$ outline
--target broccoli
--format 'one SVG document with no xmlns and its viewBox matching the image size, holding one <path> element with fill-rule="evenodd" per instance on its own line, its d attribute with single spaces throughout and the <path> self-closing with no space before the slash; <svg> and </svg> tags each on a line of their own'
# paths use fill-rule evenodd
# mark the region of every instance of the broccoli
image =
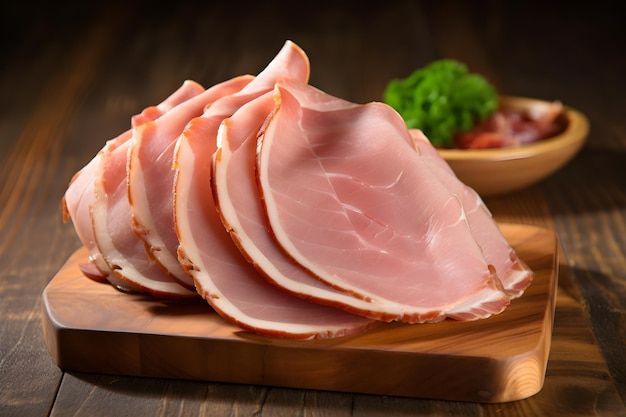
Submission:
<svg viewBox="0 0 626 417">
<path fill-rule="evenodd" d="M 469 72 L 465 65 L 452 59 L 442 59 L 416 70 L 408 78 L 391 80 L 385 88 L 383 100 L 400 114 L 409 128 L 420 128 L 436 147 L 450 147 L 453 143 L 453 133 L 471 130 L 477 121 L 484 119 L 497 110 L 498 98 L 496 90 L 482 76 Z"/>
</svg>

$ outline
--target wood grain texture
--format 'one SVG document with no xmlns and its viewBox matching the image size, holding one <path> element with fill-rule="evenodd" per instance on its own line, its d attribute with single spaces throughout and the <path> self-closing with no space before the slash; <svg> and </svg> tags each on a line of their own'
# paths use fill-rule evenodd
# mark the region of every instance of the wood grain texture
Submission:
<svg viewBox="0 0 626 417">
<path fill-rule="evenodd" d="M 536 272 L 535 280 L 523 296 L 514 302 L 502 313 L 489 319 L 471 322 L 445 321 L 437 324 L 413 325 L 381 323 L 377 328 L 357 336 L 317 341 L 295 341 L 263 337 L 248 333 L 226 322 L 204 303 L 170 304 L 146 296 L 121 293 L 109 285 L 93 282 L 82 275 L 77 265 L 87 257 L 84 249 L 78 250 L 51 281 L 43 293 L 44 334 L 54 360 L 62 369 L 89 372 L 216 381 L 336 391 L 483 402 L 501 402 L 517 400 L 536 394 L 542 388 L 550 346 L 558 271 L 557 241 L 553 232 L 532 226 L 502 225 L 503 232 L 522 258 Z"/>
</svg>

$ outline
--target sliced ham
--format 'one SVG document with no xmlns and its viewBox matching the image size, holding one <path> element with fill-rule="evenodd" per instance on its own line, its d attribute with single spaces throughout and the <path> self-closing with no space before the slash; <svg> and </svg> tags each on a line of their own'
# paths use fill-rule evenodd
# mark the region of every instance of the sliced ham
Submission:
<svg viewBox="0 0 626 417">
<path fill-rule="evenodd" d="M 129 147 L 127 180 L 132 212 L 132 226 L 136 234 L 143 240 L 149 257 L 181 284 L 191 290 L 195 290 L 193 278 L 183 270 L 177 258 L 178 240 L 175 231 L 173 211 L 173 198 L 174 171 L 172 168 L 175 142 L 181 134 L 190 120 L 202 114 L 205 108 L 218 99 L 238 91 L 252 80 L 253 76 L 240 76 L 220 83 L 191 98 L 157 119 L 143 123 L 134 130 Z"/>
<path fill-rule="evenodd" d="M 63 199 L 64 220 L 71 218 L 81 242 L 89 249 L 89 259 L 80 269 L 93 280 L 108 281 L 122 290 L 143 292 L 159 297 L 191 299 L 201 297 L 222 317 L 241 328 L 261 335 L 299 339 L 328 338 L 360 333 L 385 320 L 412 323 L 435 322 L 446 319 L 477 320 L 502 312 L 513 298 L 519 297 L 532 281 L 533 274 L 510 247 L 479 196 L 459 180 L 421 131 L 409 131 L 400 116 L 384 103 L 357 104 L 332 96 L 309 85 L 309 59 L 298 46 L 289 40 L 259 75 L 236 77 L 207 89 L 189 80 L 158 106 L 149 107 L 131 118 L 131 129 L 106 143 L 97 155 L 73 178 Z"/>
<path fill-rule="evenodd" d="M 420 130 L 411 129 L 410 132 L 418 151 L 435 177 L 441 181 L 442 185 L 456 194 L 461 199 L 471 231 L 481 248 L 487 262 L 493 266 L 503 284 L 505 290 L 511 298 L 519 297 L 531 282 L 534 276 L 532 270 L 519 258 L 514 250 L 508 243 L 495 222 L 494 222 L 488 209 L 478 194 L 459 180 L 449 166 Z"/>
<path fill-rule="evenodd" d="M 563 107 L 561 102 L 556 101 L 543 106 L 538 106 L 527 111 L 520 111 L 508 108 L 501 108 L 493 114 L 476 125 L 471 131 L 455 133 L 454 140 L 454 146 L 458 148 L 467 149 L 506 148 L 529 144 L 549 138 L 561 132 L 564 128 L 563 124 L 559 117 L 562 113 Z"/>
<path fill-rule="evenodd" d="M 214 157 L 212 183 L 217 209 L 233 240 L 243 253 L 271 283 L 296 296 L 322 304 L 332 306 L 371 318 L 386 320 L 385 312 L 377 305 L 326 285 L 295 262 L 279 247 L 267 230 L 265 215 L 256 181 L 256 159 L 257 137 L 263 123 L 274 109 L 274 93 L 270 92 L 245 105 L 230 118 L 223 121 L 218 133 L 218 148 Z"/>
<path fill-rule="evenodd" d="M 461 199 L 441 185 L 415 150 L 404 122 L 390 107 L 379 103 L 358 105 L 336 98 L 303 83 L 287 81 L 277 84 L 281 103 L 259 138 L 258 176 L 270 226 L 278 242 L 291 257 L 327 284 L 383 306 L 390 318 L 411 323 L 442 320 L 450 313 L 472 319 L 475 311 L 480 311 L 480 317 L 501 312 L 510 303 L 498 277 L 487 262 L 469 227 Z"/>
<path fill-rule="evenodd" d="M 212 195 L 208 190 L 211 168 L 209 162 L 215 150 L 206 145 L 208 134 L 214 134 L 211 121 L 201 117 L 193 120 L 177 145 L 176 160 L 181 168 L 177 176 L 175 209 L 177 214 L 177 229 L 180 236 L 180 252 L 182 261 L 195 279 L 198 292 L 222 317 L 244 329 L 263 335 L 303 339 L 336 337 L 360 332 L 372 326 L 372 321 L 331 307 L 322 306 L 293 296 L 269 284 L 241 254 L 234 244 L 216 212 Z"/>
<path fill-rule="evenodd" d="M 143 241 L 135 234 L 132 228 L 132 216 L 127 187 L 127 158 L 130 141 L 126 141 L 113 149 L 102 152 L 96 167 L 95 186 L 95 198 L 91 208 L 91 214 L 96 244 L 114 275 L 131 285 L 155 296 L 161 297 L 184 298 L 197 296 L 196 292 L 185 288 L 176 281 L 156 263 L 152 261 L 146 252 Z"/>
<path fill-rule="evenodd" d="M 243 105 L 272 90 L 275 81 L 281 77 L 292 77 L 306 83 L 308 79 L 308 60 L 302 51 L 289 41 L 268 67 L 240 92 L 218 101 L 209 107 L 203 116 L 193 119 L 177 142 L 175 156 L 176 175 L 174 208 L 176 229 L 179 240 L 179 258 L 184 266 L 194 278 L 197 290 L 221 316 L 243 328 L 260 334 L 301 339 L 335 337 L 360 332 L 373 325 L 373 321 L 332 307 L 324 306 L 301 299 L 269 284 L 243 256 L 234 244 L 217 213 L 211 190 L 211 161 L 217 148 L 216 141 L 219 124 Z"/>
<path fill-rule="evenodd" d="M 106 142 L 103 148 L 96 154 L 92 160 L 73 176 L 62 200 L 62 204 L 64 212 L 64 221 L 71 219 L 80 241 L 89 250 L 89 259 L 80 267 L 85 275 L 95 280 L 102 281 L 108 280 L 119 289 L 127 291 L 138 291 L 139 289 L 113 275 L 108 265 L 105 261 L 95 241 L 91 217 L 91 207 L 95 198 L 94 190 L 95 173 L 101 154 L 107 152 L 129 140 L 133 134 L 131 128 L 118 136 Z M 161 116 L 177 105 L 198 94 L 205 89 L 193 81 L 186 81 L 168 97 L 156 106 L 151 106 L 131 118 L 131 125 L 135 127 Z"/>
</svg>

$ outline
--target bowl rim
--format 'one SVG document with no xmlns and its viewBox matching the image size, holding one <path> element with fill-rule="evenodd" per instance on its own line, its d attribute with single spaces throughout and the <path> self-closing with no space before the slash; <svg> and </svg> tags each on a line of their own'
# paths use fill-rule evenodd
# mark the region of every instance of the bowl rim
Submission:
<svg viewBox="0 0 626 417">
<path fill-rule="evenodd" d="M 577 144 L 582 146 L 589 132 L 589 120 L 583 113 L 571 107 L 564 105 L 562 112 L 568 122 L 564 131 L 552 137 L 529 144 L 510 148 L 470 149 L 451 149 L 437 148 L 440 155 L 449 161 L 458 160 L 485 159 L 498 160 L 504 160 L 525 158 L 534 155 Z M 552 102 L 544 100 L 525 97 L 509 96 L 499 96 L 503 102 L 512 103 L 514 107 L 524 107 L 533 104 L 547 105 Z"/>
</svg>

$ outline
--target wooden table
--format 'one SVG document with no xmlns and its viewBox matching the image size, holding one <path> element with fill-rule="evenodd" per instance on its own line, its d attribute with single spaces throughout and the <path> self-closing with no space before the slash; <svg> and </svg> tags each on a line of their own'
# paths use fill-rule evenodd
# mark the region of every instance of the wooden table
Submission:
<svg viewBox="0 0 626 417">
<path fill-rule="evenodd" d="M 0 8 L 0 241 L 0 416 L 197 415 L 505 415 L 509 416 L 566 415 L 626 416 L 626 114 L 626 32 L 618 12 L 603 2 L 569 4 L 553 2 L 532 7 L 522 2 L 472 1 L 417 2 L 400 0 L 377 6 L 342 1 L 335 5 L 243 1 L 228 5 L 202 2 L 157 6 L 147 2 L 112 2 L 106 6 L 17 3 Z M 225 383 L 136 377 L 61 371 L 52 360 L 42 337 L 42 291 L 80 243 L 71 225 L 61 223 L 61 198 L 72 175 L 100 149 L 104 142 L 127 128 L 130 115 L 168 95 L 186 78 L 208 86 L 236 75 L 259 72 L 288 38 L 306 50 L 312 65 L 311 83 L 329 93 L 357 102 L 379 101 L 386 82 L 440 57 L 462 60 L 473 70 L 485 74 L 502 94 L 561 100 L 588 115 L 591 125 L 589 139 L 581 153 L 559 172 L 537 185 L 512 194 L 485 199 L 497 221 L 541 226 L 555 231 L 561 244 L 559 284 L 552 342 L 543 390 L 527 399 L 497 405 Z"/>
</svg>

